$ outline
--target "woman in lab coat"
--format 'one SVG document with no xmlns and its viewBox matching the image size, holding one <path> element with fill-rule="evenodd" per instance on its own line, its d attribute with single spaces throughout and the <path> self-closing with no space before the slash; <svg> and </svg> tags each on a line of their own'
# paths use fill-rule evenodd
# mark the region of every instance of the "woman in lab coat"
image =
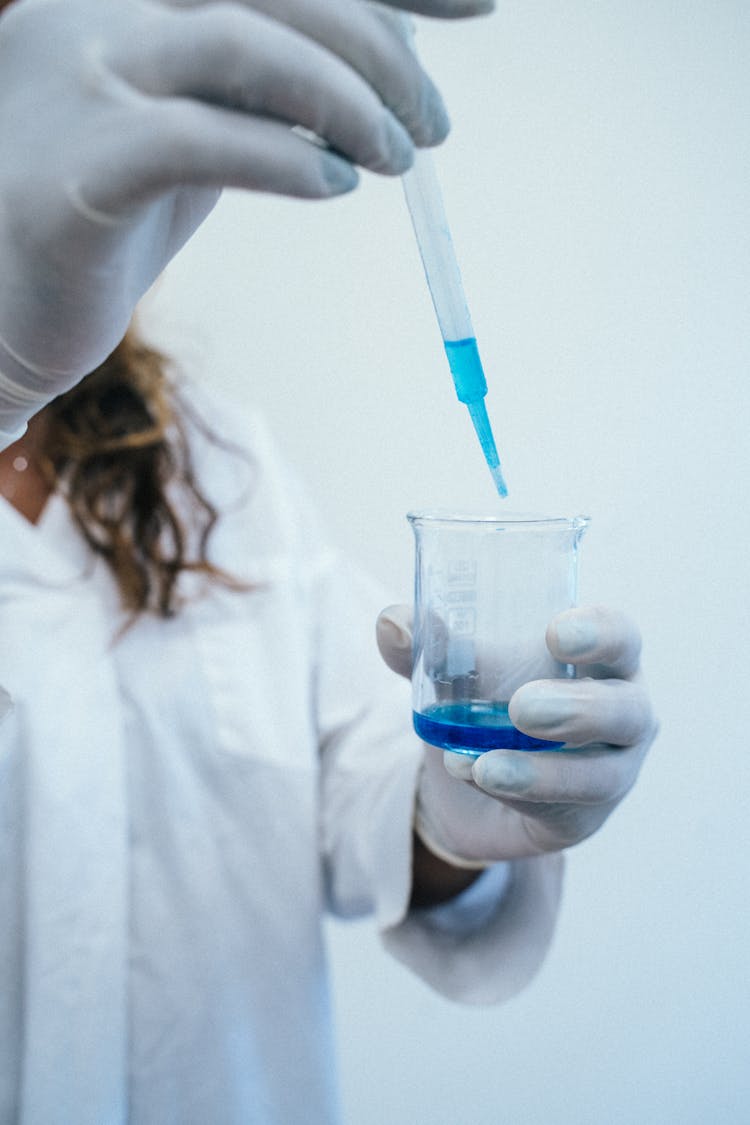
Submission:
<svg viewBox="0 0 750 1125">
<path fill-rule="evenodd" d="M 321 1125 L 337 1120 L 321 917 L 326 909 L 349 916 L 371 913 L 391 953 L 445 994 L 468 1002 L 491 1003 L 518 991 L 538 967 L 553 932 L 564 849 L 595 831 L 633 783 L 655 730 L 647 698 L 636 681 L 639 643 L 635 628 L 611 610 L 575 610 L 551 624 L 547 642 L 560 659 L 578 663 L 585 677 L 574 684 L 529 684 L 514 697 L 514 720 L 530 733 L 566 741 L 578 751 L 554 757 L 494 752 L 457 778 L 409 730 L 410 624 L 398 606 L 380 614 L 377 654 L 370 630 L 383 601 L 379 589 L 340 558 L 317 526 L 303 490 L 282 462 L 262 422 L 175 380 L 167 362 L 127 330 L 138 299 L 212 208 L 223 185 L 323 199 L 355 186 L 355 166 L 397 175 L 410 163 L 413 146 L 438 143 L 448 130 L 443 105 L 384 12 L 352 0 L 203 0 L 0 0 L 0 508 L 0 839 L 0 1125 L 206 1125 Z M 485 5 L 467 0 L 415 0 L 413 8 L 439 15 L 474 14 Z M 292 124 L 318 134 L 327 148 L 289 129 Z"/>
</svg>

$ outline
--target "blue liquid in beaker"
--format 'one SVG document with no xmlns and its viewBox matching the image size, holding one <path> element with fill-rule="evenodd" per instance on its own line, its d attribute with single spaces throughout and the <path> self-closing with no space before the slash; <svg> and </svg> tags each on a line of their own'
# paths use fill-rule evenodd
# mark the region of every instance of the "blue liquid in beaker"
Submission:
<svg viewBox="0 0 750 1125">
<path fill-rule="evenodd" d="M 536 750 L 552 750 L 561 748 L 565 743 L 530 737 L 514 727 L 509 718 L 507 703 L 477 701 L 464 703 L 436 704 L 423 713 L 413 712 L 413 726 L 420 738 L 433 745 L 456 752 L 474 756 L 493 749 Z"/>
</svg>

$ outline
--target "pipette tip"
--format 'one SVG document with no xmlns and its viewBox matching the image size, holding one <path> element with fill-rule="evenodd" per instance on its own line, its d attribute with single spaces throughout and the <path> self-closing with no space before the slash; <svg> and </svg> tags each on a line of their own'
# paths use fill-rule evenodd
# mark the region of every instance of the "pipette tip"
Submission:
<svg viewBox="0 0 750 1125">
<path fill-rule="evenodd" d="M 497 492 L 501 498 L 507 497 L 508 491 L 501 467 L 484 400 L 481 398 L 467 404 L 469 412 L 487 464 L 492 476 Z"/>
<path fill-rule="evenodd" d="M 490 468 L 497 492 L 501 498 L 506 498 L 508 495 L 508 489 L 500 466 L 499 464 Z"/>
</svg>

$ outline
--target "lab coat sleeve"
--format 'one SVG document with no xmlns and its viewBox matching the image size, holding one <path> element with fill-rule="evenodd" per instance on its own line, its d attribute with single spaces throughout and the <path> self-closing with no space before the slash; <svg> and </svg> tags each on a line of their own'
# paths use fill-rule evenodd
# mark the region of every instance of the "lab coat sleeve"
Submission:
<svg viewBox="0 0 750 1125">
<path fill-rule="evenodd" d="M 411 729 L 410 686 L 387 669 L 378 653 L 374 633 L 376 615 L 390 599 L 378 587 L 342 561 L 331 557 L 318 576 L 315 594 L 317 664 L 315 694 L 321 762 L 322 843 L 329 907 L 340 917 L 374 913 L 385 948 L 441 994 L 463 1003 L 490 1004 L 515 995 L 539 969 L 551 941 L 559 905 L 563 860 L 558 854 L 513 862 L 456 900 L 455 906 L 409 912 L 413 810 L 422 757 L 421 744 Z"/>
</svg>

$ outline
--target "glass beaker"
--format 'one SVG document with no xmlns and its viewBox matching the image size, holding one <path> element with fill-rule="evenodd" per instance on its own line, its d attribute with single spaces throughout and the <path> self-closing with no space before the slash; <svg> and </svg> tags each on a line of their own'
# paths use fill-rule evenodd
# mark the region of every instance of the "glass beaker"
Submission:
<svg viewBox="0 0 750 1125">
<path fill-rule="evenodd" d="M 556 614 L 577 604 L 578 547 L 589 521 L 587 517 L 549 518 L 517 515 L 499 518 L 424 511 L 407 514 L 416 538 L 415 595 L 412 690 L 414 729 L 425 742 L 474 757 L 496 747 L 525 750 L 560 748 L 563 743 L 531 738 L 514 728 L 508 716 L 508 702 L 517 687 L 533 679 L 574 677 L 575 667 L 555 661 L 544 642 L 547 625 Z"/>
</svg>

